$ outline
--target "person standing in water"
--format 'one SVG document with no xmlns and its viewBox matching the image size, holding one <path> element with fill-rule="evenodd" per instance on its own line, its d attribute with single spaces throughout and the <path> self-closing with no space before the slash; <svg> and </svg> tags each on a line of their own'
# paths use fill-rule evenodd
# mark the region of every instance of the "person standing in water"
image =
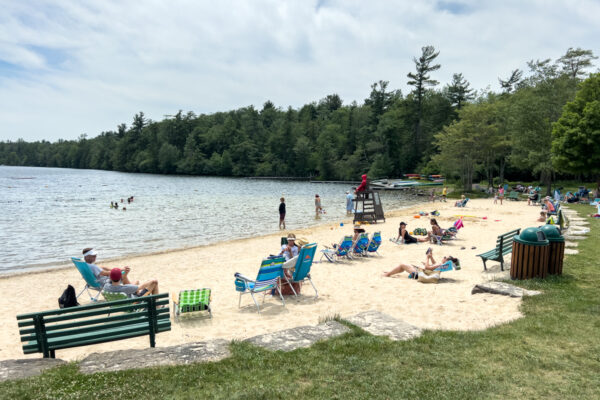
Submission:
<svg viewBox="0 0 600 400">
<path fill-rule="evenodd" d="M 347 191 L 346 194 L 346 211 L 348 215 L 352 214 L 353 208 L 353 201 L 354 197 L 352 193 L 349 191 Z"/>
<path fill-rule="evenodd" d="M 281 230 L 285 230 L 286 228 L 285 222 L 286 208 L 284 196 L 280 198 L 279 213 L 279 229 Z"/>
<path fill-rule="evenodd" d="M 321 199 L 319 195 L 317 193 L 315 196 L 315 208 L 316 216 L 318 217 L 320 212 L 322 212 Z"/>
</svg>

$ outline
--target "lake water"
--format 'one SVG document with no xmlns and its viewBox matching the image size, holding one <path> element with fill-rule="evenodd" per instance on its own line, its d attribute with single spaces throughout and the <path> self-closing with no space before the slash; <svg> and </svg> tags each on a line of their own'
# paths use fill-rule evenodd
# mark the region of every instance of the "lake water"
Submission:
<svg viewBox="0 0 600 400">
<path fill-rule="evenodd" d="M 204 245 L 216 242 L 265 234 L 278 231 L 278 214 L 279 198 L 283 195 L 286 199 L 287 213 L 286 217 L 287 231 L 325 222 L 339 222 L 345 217 L 345 191 L 351 187 L 345 184 L 313 183 L 303 181 L 261 180 L 234 178 L 177 176 L 123 173 L 109 171 L 0 166 L 0 274 L 30 268 L 65 265 L 71 256 L 79 256 L 83 247 L 95 247 L 104 259 Z M 381 192 L 384 210 L 398 209 L 415 204 L 419 199 L 397 192 Z M 316 220 L 314 210 L 314 196 L 317 192 L 320 196 L 326 213 Z M 119 201 L 119 210 L 110 209 L 110 201 Z M 130 205 L 126 199 L 130 196 L 136 197 Z"/>
</svg>

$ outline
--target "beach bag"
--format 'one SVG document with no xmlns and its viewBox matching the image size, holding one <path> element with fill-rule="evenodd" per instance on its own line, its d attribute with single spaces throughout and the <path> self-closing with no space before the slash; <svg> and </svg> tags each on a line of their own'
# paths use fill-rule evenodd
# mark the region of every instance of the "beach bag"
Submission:
<svg viewBox="0 0 600 400">
<path fill-rule="evenodd" d="M 58 301 L 60 309 L 61 308 L 67 308 L 72 307 L 79 306 L 79 304 L 76 297 L 75 290 L 71 285 L 67 285 L 69 286 L 64 290 L 63 294 L 59 297 Z"/>
<path fill-rule="evenodd" d="M 287 281 L 283 281 L 280 286 L 280 291 L 283 296 L 294 295 L 294 291 L 292 290 L 292 286 L 294 290 L 295 290 L 296 294 L 300 294 L 301 290 L 301 283 L 303 282 L 294 282 L 290 285 Z"/>
</svg>

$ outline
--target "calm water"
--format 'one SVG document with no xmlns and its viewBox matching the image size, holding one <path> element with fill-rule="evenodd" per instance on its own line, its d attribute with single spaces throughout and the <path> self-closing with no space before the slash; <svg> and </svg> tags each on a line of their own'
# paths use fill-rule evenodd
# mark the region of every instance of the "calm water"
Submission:
<svg viewBox="0 0 600 400">
<path fill-rule="evenodd" d="M 273 180 L 256 180 L 237 178 L 171 176 L 110 172 L 106 171 L 0 166 L 0 274 L 26 268 L 64 265 L 71 256 L 79 256 L 83 247 L 93 247 L 101 252 L 100 259 L 104 259 L 208 244 L 220 241 L 269 233 L 278 231 L 278 214 L 279 198 L 283 195 L 286 199 L 287 212 L 286 221 L 288 230 L 330 221 L 337 222 L 345 217 L 345 191 L 349 189 L 349 185 Z M 413 197 L 403 197 L 398 191 L 381 194 L 384 210 L 396 209 L 414 204 L 418 200 Z M 316 221 L 314 211 L 314 196 L 320 194 L 326 214 Z M 125 199 L 126 211 L 110 209 L 110 202 Z M 127 204 L 126 198 L 133 195 L 135 199 L 133 203 Z"/>
</svg>

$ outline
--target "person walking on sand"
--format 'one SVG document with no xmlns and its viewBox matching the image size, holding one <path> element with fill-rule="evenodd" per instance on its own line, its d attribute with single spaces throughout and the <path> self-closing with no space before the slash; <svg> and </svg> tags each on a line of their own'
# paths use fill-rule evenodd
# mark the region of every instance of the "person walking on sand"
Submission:
<svg viewBox="0 0 600 400">
<path fill-rule="evenodd" d="M 500 201 L 501 206 L 503 201 L 504 195 L 504 189 L 500 184 L 499 186 L 498 193 L 498 197 Z"/>
<path fill-rule="evenodd" d="M 445 202 L 447 201 L 447 188 L 445 185 L 442 192 L 442 201 Z"/>
<path fill-rule="evenodd" d="M 353 201 L 354 197 L 353 194 L 349 191 L 347 191 L 346 194 L 346 211 L 347 215 L 348 215 L 352 214 L 353 208 Z"/>
<path fill-rule="evenodd" d="M 285 230 L 286 228 L 285 222 L 286 208 L 284 196 L 280 198 L 279 213 L 279 229 L 281 230 Z"/>
</svg>

